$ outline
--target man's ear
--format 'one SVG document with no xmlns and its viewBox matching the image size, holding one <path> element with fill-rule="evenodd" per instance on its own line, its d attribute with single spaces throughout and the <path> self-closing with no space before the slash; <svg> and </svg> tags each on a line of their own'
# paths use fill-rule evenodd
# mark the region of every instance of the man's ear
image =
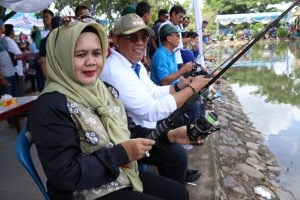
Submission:
<svg viewBox="0 0 300 200">
<path fill-rule="evenodd" d="M 115 35 L 112 37 L 113 44 L 117 47 L 118 47 L 118 45 L 119 37 Z"/>
<path fill-rule="evenodd" d="M 166 38 L 169 43 L 171 41 L 171 37 L 170 36 L 172 35 L 168 35 Z"/>
</svg>

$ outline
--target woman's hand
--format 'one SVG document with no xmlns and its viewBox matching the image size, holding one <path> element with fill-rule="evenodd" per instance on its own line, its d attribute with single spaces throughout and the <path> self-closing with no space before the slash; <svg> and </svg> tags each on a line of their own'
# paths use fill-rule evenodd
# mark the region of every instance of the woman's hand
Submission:
<svg viewBox="0 0 300 200">
<path fill-rule="evenodd" d="M 151 149 L 153 144 L 154 146 L 155 142 L 155 141 L 150 139 L 138 138 L 134 138 L 136 139 L 131 139 L 122 143 L 122 145 L 127 153 L 129 161 L 136 160 L 138 160 L 146 156 L 146 151 L 152 150 Z"/>
</svg>

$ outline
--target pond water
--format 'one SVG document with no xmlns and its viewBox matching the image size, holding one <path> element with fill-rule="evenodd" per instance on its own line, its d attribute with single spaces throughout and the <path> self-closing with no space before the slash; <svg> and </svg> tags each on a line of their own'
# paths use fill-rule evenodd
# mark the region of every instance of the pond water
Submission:
<svg viewBox="0 0 300 200">
<path fill-rule="evenodd" d="M 257 44 L 252 48 L 231 68 L 223 75 L 228 77 L 234 91 L 237 95 L 242 106 L 245 112 L 253 123 L 256 129 L 264 135 L 266 144 L 276 156 L 282 169 L 281 175 L 279 176 L 280 184 L 293 193 L 296 198 L 300 200 L 300 105 L 300 41 L 283 42 L 269 41 L 264 41 Z M 213 51 L 214 56 L 218 58 L 217 67 L 238 49 L 241 47 L 237 46 L 228 46 L 217 46 Z"/>
</svg>

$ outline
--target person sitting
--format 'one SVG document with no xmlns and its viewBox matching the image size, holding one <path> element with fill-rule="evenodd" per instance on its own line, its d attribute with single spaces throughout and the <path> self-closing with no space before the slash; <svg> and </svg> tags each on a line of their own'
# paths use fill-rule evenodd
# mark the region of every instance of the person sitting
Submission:
<svg viewBox="0 0 300 200">
<path fill-rule="evenodd" d="M 114 200 L 123 199 L 141 199 L 154 200 L 158 199 L 177 200 L 187 200 L 189 196 L 186 188 L 177 182 L 157 175 L 144 172 L 138 172 L 137 161 L 145 156 L 155 144 L 155 140 L 140 138 L 130 139 L 130 133 L 127 127 L 125 110 L 117 95 L 116 90 L 106 86 L 99 78 L 107 53 L 107 38 L 104 30 L 101 25 L 92 22 L 87 23 L 79 22 L 67 25 L 67 23 L 51 32 L 47 42 L 47 72 L 48 76 L 46 86 L 42 93 L 35 102 L 29 113 L 27 126 L 33 138 L 42 166 L 47 178 L 47 189 L 51 200 L 88 199 Z"/>
<path fill-rule="evenodd" d="M 153 34 L 153 30 L 145 24 L 141 18 L 134 14 L 128 14 L 121 17 L 115 24 L 113 31 L 113 37 L 115 48 L 113 48 L 111 54 L 107 59 L 100 77 L 104 81 L 112 85 L 118 90 L 120 98 L 124 104 L 129 117 L 131 117 L 134 123 L 143 127 L 150 128 L 156 128 L 156 122 L 166 118 L 185 103 L 194 93 L 199 91 L 210 80 L 200 77 L 196 77 L 190 81 L 183 79 L 178 84 L 178 92 L 175 91 L 175 87 L 170 85 L 164 86 L 158 86 L 151 81 L 143 64 L 141 63 L 150 34 Z M 190 177 L 190 173 L 186 173 L 187 158 L 185 150 L 180 145 L 174 144 L 167 155 L 166 159 L 172 158 L 175 165 L 171 165 L 160 158 L 150 160 L 147 164 L 152 164 L 157 166 L 160 175 L 172 178 L 183 184 L 186 184 L 186 177 Z M 193 171 L 191 177 L 200 177 L 198 172 Z M 195 179 L 188 179 L 190 181 Z"/>
<path fill-rule="evenodd" d="M 152 58 L 151 79 L 155 84 L 160 85 L 170 85 L 170 84 L 174 85 L 179 83 L 179 78 L 187 73 L 191 72 L 193 67 L 192 62 L 187 63 L 179 69 L 177 67 L 174 49 L 178 47 L 180 41 L 179 36 L 179 32 L 177 28 L 172 24 L 168 23 L 168 24 L 163 25 L 160 29 L 159 33 L 161 45 L 154 54 Z"/>
<path fill-rule="evenodd" d="M 193 62 L 195 60 L 195 56 L 193 50 L 192 42 L 192 38 L 190 32 L 183 32 L 182 35 L 183 47 L 184 48 L 180 49 L 182 57 L 183 63 L 183 64 L 187 63 L 191 61 Z"/>
<path fill-rule="evenodd" d="M 162 44 L 158 49 L 153 56 L 152 60 L 151 77 L 152 81 L 158 85 L 166 85 L 171 84 L 176 86 L 180 82 L 180 78 L 185 75 L 185 76 L 189 77 L 193 68 L 192 62 L 194 61 L 193 52 L 190 50 L 189 52 L 192 59 L 186 62 L 190 64 L 184 64 L 179 70 L 177 67 L 174 49 L 178 46 L 179 42 L 179 31 L 174 25 L 170 24 L 166 24 L 161 27 L 159 32 L 161 43 Z M 188 113 L 189 117 L 191 123 L 194 123 L 204 111 L 204 109 L 200 102 L 196 101 L 193 105 L 191 109 Z M 181 119 L 176 122 L 177 126 L 184 125 L 184 120 Z M 185 54 L 180 54 L 186 56 L 183 60 L 187 60 L 187 52 L 189 51 L 181 51 Z M 189 43 L 190 39 L 183 38 L 184 43 Z M 183 35 L 185 36 L 186 34 L 184 31 Z"/>
</svg>

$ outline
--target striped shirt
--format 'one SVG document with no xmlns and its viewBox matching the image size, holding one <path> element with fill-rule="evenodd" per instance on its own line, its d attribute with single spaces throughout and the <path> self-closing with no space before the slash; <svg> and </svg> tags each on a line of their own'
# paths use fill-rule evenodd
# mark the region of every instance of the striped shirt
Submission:
<svg viewBox="0 0 300 200">
<path fill-rule="evenodd" d="M 4 40 L 0 39 L 0 76 L 7 77 L 13 76 L 16 72 L 16 70 L 7 51 L 7 50 L 4 45 L 6 44 Z"/>
</svg>

